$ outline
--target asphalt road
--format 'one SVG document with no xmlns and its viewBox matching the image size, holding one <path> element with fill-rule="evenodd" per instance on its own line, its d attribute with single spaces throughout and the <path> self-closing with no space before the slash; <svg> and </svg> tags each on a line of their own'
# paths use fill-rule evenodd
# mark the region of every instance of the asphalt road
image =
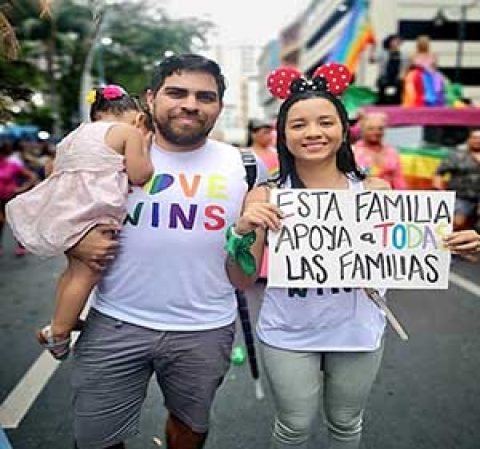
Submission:
<svg viewBox="0 0 480 449">
<path fill-rule="evenodd" d="M 362 449 L 480 449 L 480 383 L 477 376 L 480 371 L 480 293 L 479 284 L 480 266 L 456 261 L 452 269 L 454 273 L 471 282 L 469 290 L 452 283 L 449 291 L 392 291 L 389 296 L 391 307 L 408 330 L 410 337 L 409 343 L 402 342 L 390 329 L 387 334 L 384 361 L 368 404 Z M 29 255 L 20 259 L 11 255 L 11 241 L 7 235 L 7 252 L 0 260 L 0 423 L 4 428 L 4 435 L 0 429 L 0 449 L 7 449 L 10 444 L 13 449 L 64 449 L 72 447 L 69 377 L 72 369 L 69 360 L 56 366 L 34 341 L 34 331 L 48 320 L 52 310 L 55 280 L 65 264 L 62 258 L 42 259 Z M 217 396 L 212 416 L 212 429 L 205 449 L 267 449 L 273 414 L 271 399 L 267 388 L 264 400 L 257 400 L 247 364 L 232 367 Z M 141 433 L 128 442 L 128 449 L 143 449 L 164 447 L 163 423 L 166 415 L 157 386 L 152 383 L 142 416 Z M 320 412 L 312 431 L 311 449 L 324 448 L 326 435 Z M 262 285 L 258 284 L 249 294 L 254 320 L 260 303 Z M 239 331 L 237 345 L 243 342 Z"/>
</svg>

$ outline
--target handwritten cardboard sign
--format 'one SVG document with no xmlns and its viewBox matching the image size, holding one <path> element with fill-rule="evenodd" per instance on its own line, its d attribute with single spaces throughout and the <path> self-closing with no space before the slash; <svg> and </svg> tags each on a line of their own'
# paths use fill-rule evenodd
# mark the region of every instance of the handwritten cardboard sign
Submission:
<svg viewBox="0 0 480 449">
<path fill-rule="evenodd" d="M 409 191 L 360 191 L 342 190 L 276 189 L 271 192 L 271 202 L 279 206 L 284 215 L 281 231 L 269 234 L 269 264 L 268 285 L 274 287 L 318 288 L 323 287 L 362 287 L 412 289 L 447 289 L 450 261 L 450 252 L 443 247 L 441 238 L 452 231 L 455 192 Z"/>
</svg>

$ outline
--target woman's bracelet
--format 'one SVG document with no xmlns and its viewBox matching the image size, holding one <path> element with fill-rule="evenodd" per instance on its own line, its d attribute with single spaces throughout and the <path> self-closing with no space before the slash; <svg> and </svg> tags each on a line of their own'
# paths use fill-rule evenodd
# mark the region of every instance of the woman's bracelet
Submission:
<svg viewBox="0 0 480 449">
<path fill-rule="evenodd" d="M 240 267 L 247 276 L 253 275 L 256 271 L 256 264 L 255 257 L 251 254 L 250 249 L 256 239 L 256 234 L 254 230 L 244 235 L 240 235 L 234 231 L 234 223 L 226 229 L 226 242 L 224 248 L 228 254 Z"/>
</svg>

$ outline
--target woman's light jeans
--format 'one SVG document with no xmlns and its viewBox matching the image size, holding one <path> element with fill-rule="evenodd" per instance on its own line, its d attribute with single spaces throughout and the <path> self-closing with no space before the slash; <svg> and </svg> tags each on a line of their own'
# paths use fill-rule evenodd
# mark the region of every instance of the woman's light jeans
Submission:
<svg viewBox="0 0 480 449">
<path fill-rule="evenodd" d="M 266 375 L 271 387 L 276 409 L 276 416 L 272 439 L 272 449 L 306 449 L 311 425 L 318 411 L 322 381 L 321 368 L 323 356 L 323 408 L 329 435 L 329 449 L 357 449 L 361 438 L 363 412 L 373 383 L 379 368 L 383 351 L 383 344 L 378 350 L 371 352 L 301 352 L 277 349 L 264 344 L 260 345 Z"/>
</svg>

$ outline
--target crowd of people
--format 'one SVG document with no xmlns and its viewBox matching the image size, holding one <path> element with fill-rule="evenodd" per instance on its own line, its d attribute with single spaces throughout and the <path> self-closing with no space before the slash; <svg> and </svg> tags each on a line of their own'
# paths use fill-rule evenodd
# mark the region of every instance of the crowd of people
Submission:
<svg viewBox="0 0 480 449">
<path fill-rule="evenodd" d="M 72 375 L 74 432 L 77 448 L 125 448 L 125 440 L 138 431 L 140 412 L 151 377 L 155 374 L 168 411 L 166 434 L 168 449 L 201 449 L 208 435 L 210 406 L 229 366 L 237 309 L 234 289 L 247 289 L 258 279 L 268 231 L 280 229 L 282 212 L 268 200 L 270 187 L 353 190 L 404 188 L 396 166 L 384 166 L 395 154 L 382 140 L 385 124 L 380 117 L 367 117 L 362 127 L 362 140 L 352 149 L 347 112 L 338 95 L 342 89 L 332 90 L 321 71 L 310 80 L 301 78 L 287 86 L 274 128 L 267 122 L 251 123 L 251 149 L 271 174 L 278 176 L 248 192 L 245 170 L 237 148 L 208 138 L 221 111 L 226 84 L 218 64 L 200 55 L 183 54 L 166 57 L 154 70 L 146 97 L 154 128 L 153 135 L 145 125 L 146 118 L 131 97 L 120 86 L 107 86 L 90 92 L 91 123 L 81 125 L 60 143 L 50 177 L 25 194 L 15 196 L 30 185 L 11 185 L 1 204 L 7 204 L 7 213 L 17 238 L 33 252 L 45 255 L 67 253 L 68 267 L 58 282 L 56 310 L 52 322 L 40 331 L 38 340 L 60 360 L 68 355 L 70 330 L 76 327 L 79 310 L 95 284 L 90 310 L 74 349 Z M 365 405 L 381 361 L 384 345 L 385 316 L 361 288 L 326 290 L 308 289 L 303 301 L 291 300 L 288 289 L 267 287 L 257 326 L 257 334 L 275 407 L 271 448 L 304 448 L 308 444 L 309 432 L 322 392 L 330 449 L 351 449 L 359 447 Z M 471 229 L 451 233 L 444 241 L 450 251 L 468 255 L 480 252 L 480 235 Z M 27 220 L 24 204 L 40 203 L 48 195 L 56 200 L 36 221 Z M 33 184 L 37 177 L 15 168 Z M 324 373 L 322 386 L 319 374 Z"/>
<path fill-rule="evenodd" d="M 432 50 L 429 36 L 421 35 L 417 37 L 415 50 L 412 54 L 408 55 L 401 51 L 402 40 L 399 34 L 391 34 L 384 39 L 381 51 L 376 54 L 373 51 L 369 59 L 371 63 L 378 63 L 379 71 L 376 85 L 378 90 L 377 104 L 388 105 L 421 106 L 442 106 L 446 103 L 445 78 L 437 69 L 437 56 Z"/>
</svg>

